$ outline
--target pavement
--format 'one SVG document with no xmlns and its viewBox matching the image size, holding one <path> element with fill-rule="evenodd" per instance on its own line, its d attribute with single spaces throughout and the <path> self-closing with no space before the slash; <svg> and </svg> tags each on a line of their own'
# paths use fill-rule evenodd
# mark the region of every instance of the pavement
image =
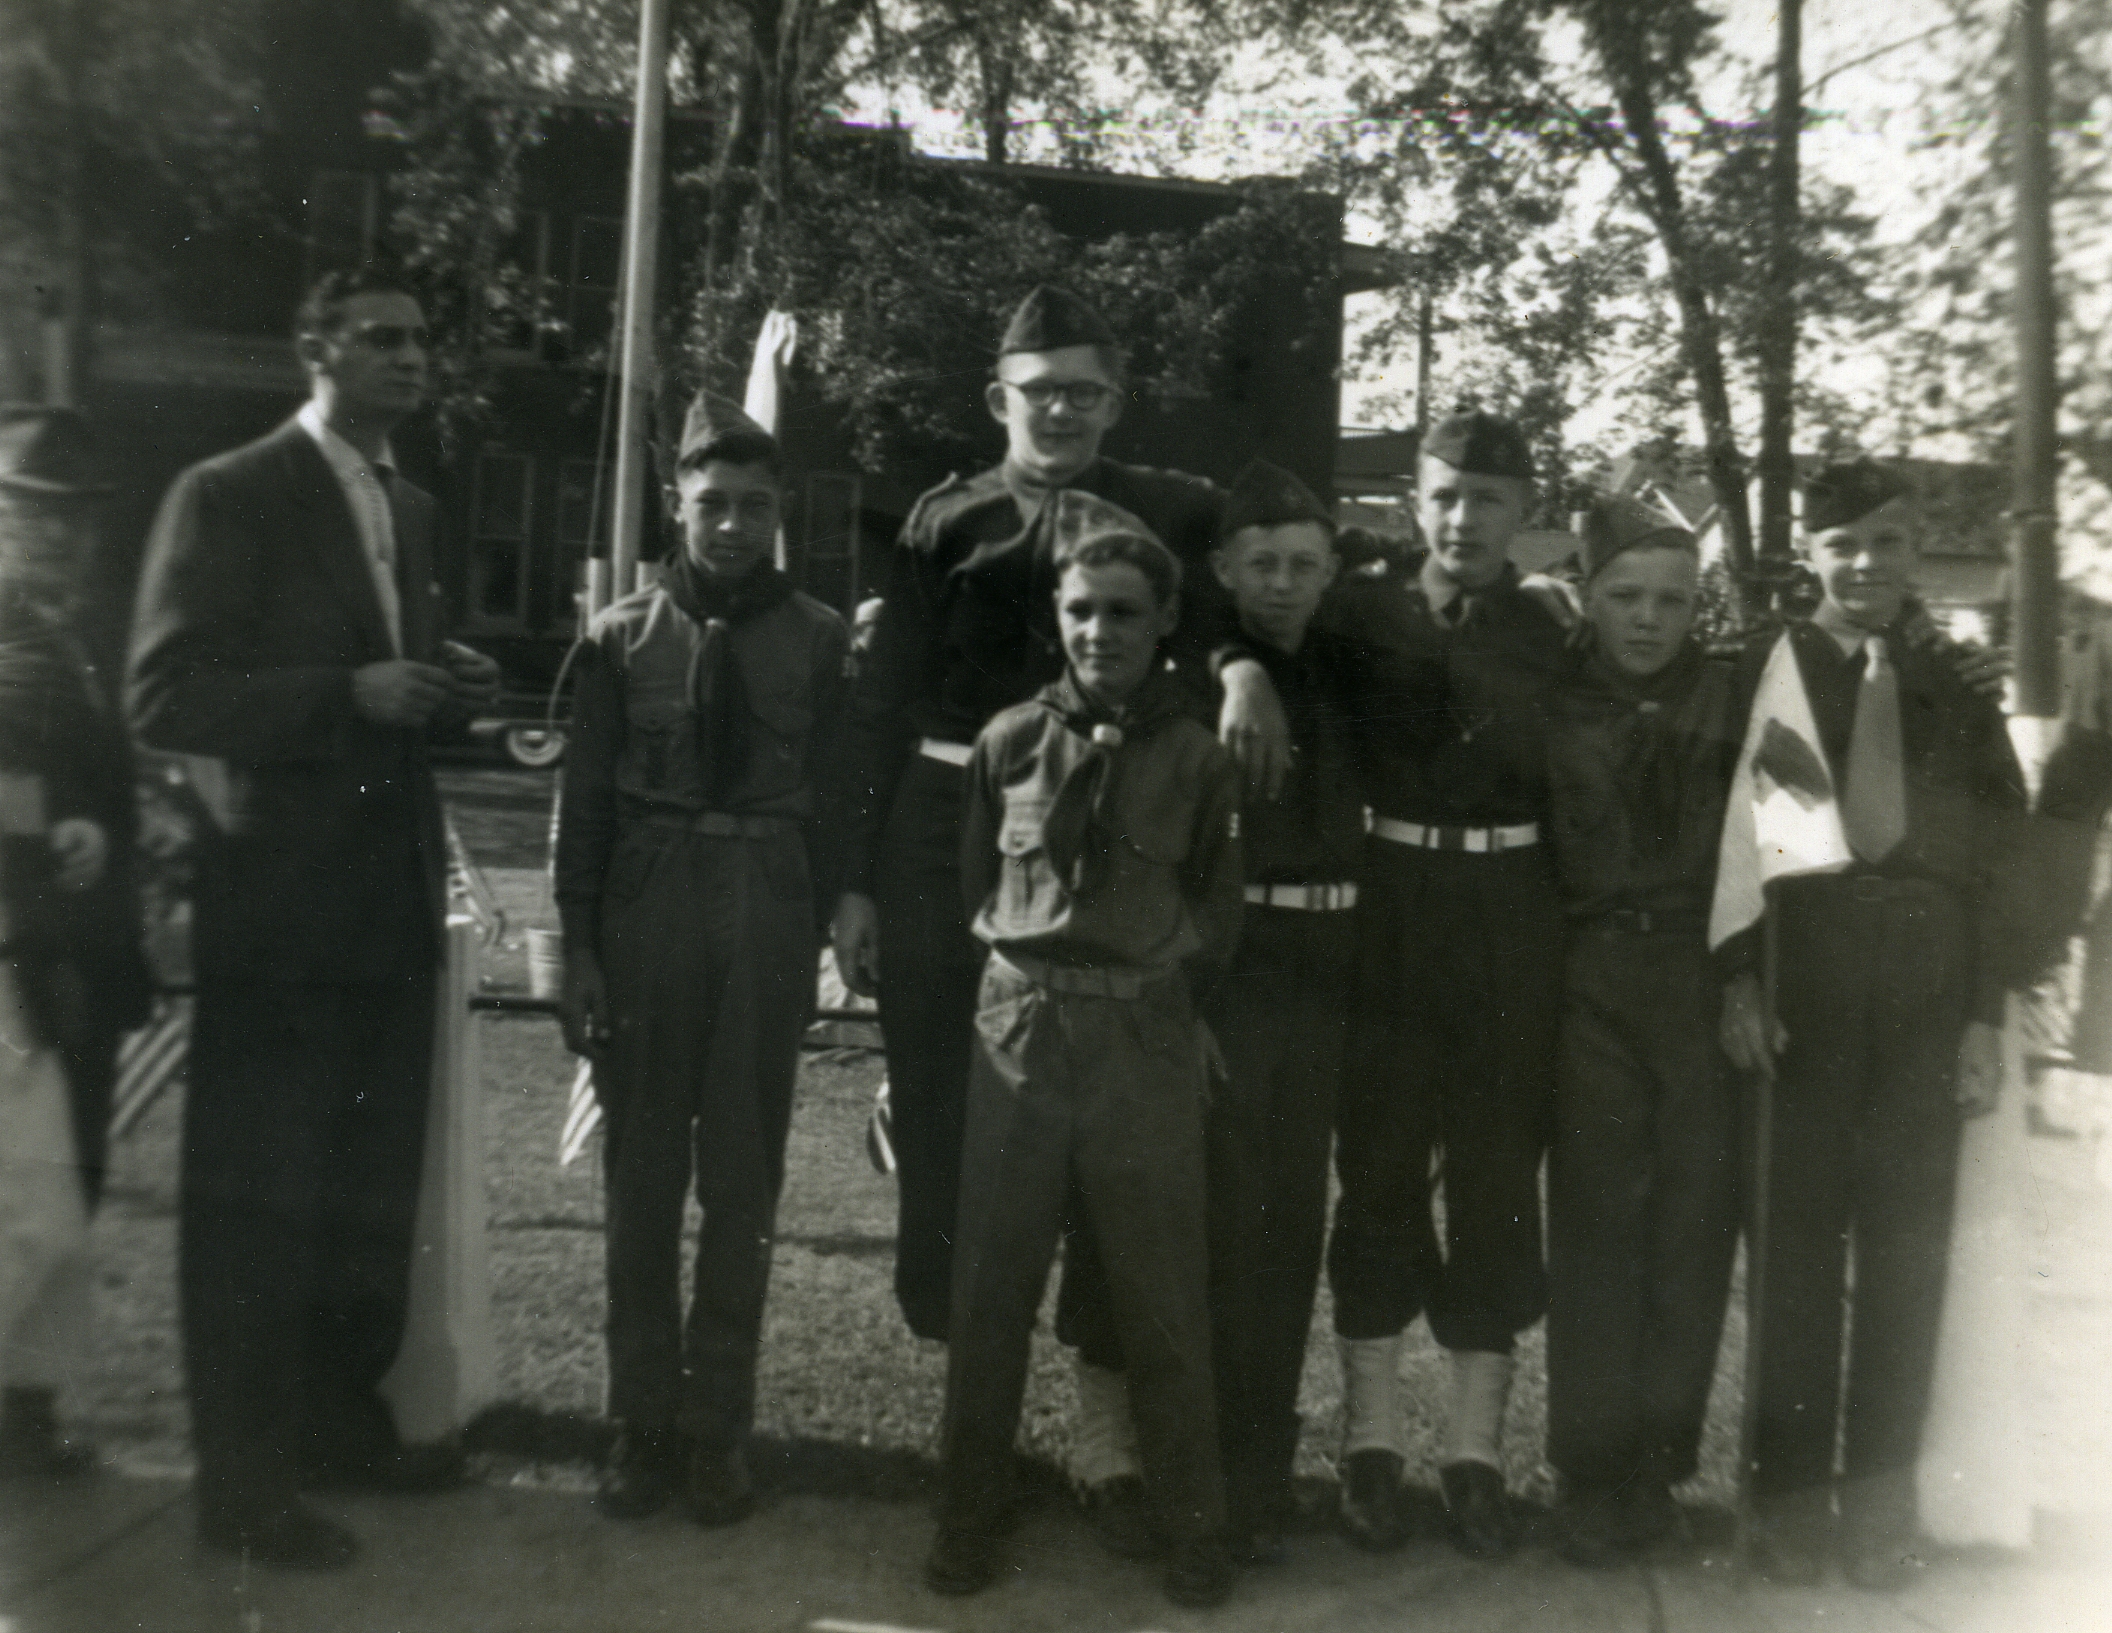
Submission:
<svg viewBox="0 0 2112 1633">
<path fill-rule="evenodd" d="M 645 1522 L 610 1523 L 580 1493 L 489 1481 L 439 1498 L 337 1498 L 318 1504 L 361 1534 L 365 1552 L 349 1573 L 322 1576 L 261 1570 L 197 1549 L 186 1482 L 109 1474 L 31 1493 L 18 1486 L 0 1493 L 0 1633 L 639 1633 L 666 1628 L 752 1633 L 1164 1633 L 1208 1627 L 1218 1633 L 1493 1633 L 1513 1629 L 1560 1629 L 1567 1633 L 2092 1633 L 2112 1629 L 2112 1527 L 2046 1521 L 2031 1555 L 1937 1554 L 1904 1594 L 1873 1597 L 1837 1583 L 1801 1591 L 1740 1582 L 1724 1547 L 1702 1548 L 1689 1563 L 1585 1573 L 1535 1546 L 1496 1566 L 1468 1562 L 1435 1540 L 1375 1558 L 1326 1533 L 1297 1536 L 1284 1564 L 1244 1572 L 1231 1603 L 1210 1613 L 1177 1610 L 1160 1597 L 1154 1568 L 1106 1557 L 1075 1513 L 1044 1505 L 1013 1538 L 1005 1578 L 975 1599 L 947 1600 L 922 1588 L 917 1572 L 932 1529 L 921 1503 L 782 1494 L 737 1528 L 703 1532 L 673 1511 Z"/>
</svg>

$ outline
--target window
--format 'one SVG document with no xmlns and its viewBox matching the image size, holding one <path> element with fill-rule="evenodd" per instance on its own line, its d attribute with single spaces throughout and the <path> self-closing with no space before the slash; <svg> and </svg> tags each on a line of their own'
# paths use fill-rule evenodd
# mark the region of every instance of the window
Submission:
<svg viewBox="0 0 2112 1633">
<path fill-rule="evenodd" d="M 355 267 L 371 258 L 380 224 L 380 189 L 378 176 L 359 171 L 325 170 L 312 174 L 307 197 L 307 233 L 304 252 L 303 287 L 310 285 L 325 272 Z"/>
<path fill-rule="evenodd" d="M 855 475 L 836 473 L 813 473 L 806 484 L 804 546 L 800 577 L 806 592 L 846 612 L 852 612 L 858 584 L 860 479 Z"/>
<path fill-rule="evenodd" d="M 541 327 L 548 314 L 549 282 L 549 216 L 545 211 L 521 211 L 512 234 L 497 254 L 493 277 L 486 284 L 487 311 L 491 322 L 490 345 L 497 352 L 531 355 L 538 349 Z"/>
<path fill-rule="evenodd" d="M 475 465 L 468 575 L 468 611 L 473 628 L 525 628 L 532 497 L 533 461 L 524 454 L 488 449 L 479 454 Z"/>
<path fill-rule="evenodd" d="M 622 220 L 583 216 L 574 222 L 570 251 L 568 284 L 561 314 L 570 330 L 570 355 L 576 360 L 611 341 L 621 272 Z"/>
</svg>

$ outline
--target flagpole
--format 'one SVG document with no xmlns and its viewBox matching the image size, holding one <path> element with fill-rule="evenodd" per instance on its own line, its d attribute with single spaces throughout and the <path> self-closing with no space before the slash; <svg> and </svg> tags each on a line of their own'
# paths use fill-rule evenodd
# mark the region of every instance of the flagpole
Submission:
<svg viewBox="0 0 2112 1633">
<path fill-rule="evenodd" d="M 1755 1522 L 1753 1484 L 1759 1426 L 1770 1202 L 1778 957 L 1778 911 L 1772 888 L 1766 890 L 1760 924 L 1762 941 L 1760 1065 L 1752 1075 L 1750 1187 L 1747 1225 L 1746 1308 L 1743 1385 L 1737 1466 L 1734 1555 L 1740 1581 L 1750 1581 L 1753 1570 Z"/>
<path fill-rule="evenodd" d="M 668 0 L 642 0 L 636 97 L 623 260 L 620 351 L 621 384 L 611 553 L 610 598 L 619 599 L 634 591 L 648 502 L 648 440 L 653 398 L 655 298 L 667 91 L 666 76 L 670 29 Z"/>
</svg>

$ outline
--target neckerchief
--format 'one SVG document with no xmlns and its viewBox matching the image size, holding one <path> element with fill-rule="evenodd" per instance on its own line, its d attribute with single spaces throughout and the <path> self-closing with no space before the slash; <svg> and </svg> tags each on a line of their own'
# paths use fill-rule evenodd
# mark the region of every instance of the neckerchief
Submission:
<svg viewBox="0 0 2112 1633">
<path fill-rule="evenodd" d="M 761 562 L 745 576 L 728 583 L 701 569 L 685 551 L 678 551 L 663 577 L 674 604 L 702 626 L 703 636 L 692 659 L 687 683 L 696 721 L 695 740 L 701 781 L 708 808 L 718 808 L 743 779 L 750 755 L 750 710 L 744 682 L 733 648 L 733 629 L 783 603 L 793 594 L 793 582 L 770 562 Z"/>
<path fill-rule="evenodd" d="M 1594 647 L 1585 659 L 1586 682 L 1619 710 L 1621 725 L 1617 789 L 1626 812 L 1631 854 L 1661 859 L 1676 839 L 1684 796 L 1687 756 L 1676 712 L 1697 681 L 1707 658 L 1699 645 L 1689 639 L 1665 667 L 1649 677 L 1635 677 L 1620 670 Z"/>
<path fill-rule="evenodd" d="M 1157 668 L 1120 711 L 1110 712 L 1087 695 L 1070 672 L 1041 690 L 1035 700 L 1089 743 L 1085 752 L 1066 773 L 1044 820 L 1043 842 L 1053 868 L 1074 895 L 1083 893 L 1102 875 L 1108 855 L 1124 837 L 1115 805 L 1125 748 L 1151 736 L 1182 713 L 1179 689 Z"/>
</svg>

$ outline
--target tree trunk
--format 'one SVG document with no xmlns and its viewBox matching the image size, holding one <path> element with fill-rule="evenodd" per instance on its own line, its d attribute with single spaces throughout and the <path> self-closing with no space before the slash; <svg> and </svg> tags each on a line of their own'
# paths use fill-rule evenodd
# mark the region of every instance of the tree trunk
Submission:
<svg viewBox="0 0 2112 1633">
<path fill-rule="evenodd" d="M 1798 337 L 1799 141 L 1802 113 L 1800 0 L 1778 0 L 1778 48 L 1769 189 L 1768 280 L 1759 340 L 1761 417 L 1758 471 L 1760 482 L 1760 555 L 1766 563 L 1786 562 L 1791 553 L 1791 499 L 1795 484 L 1793 450 L 1795 369 Z"/>
<path fill-rule="evenodd" d="M 993 166 L 1007 163 L 1010 114 L 1014 76 L 1010 55 L 979 34 L 977 47 L 985 160 Z"/>
<path fill-rule="evenodd" d="M 84 406 L 90 368 L 95 285 L 87 176 L 88 129 L 84 95 L 89 35 L 88 0 L 61 0 L 54 6 L 49 35 L 62 113 L 58 195 L 56 200 L 58 276 L 52 321 L 56 324 L 55 343 L 47 347 L 44 394 L 50 404 L 78 408 Z"/>
<path fill-rule="evenodd" d="M 1708 473 L 1723 517 L 1732 570 L 1749 597 L 1755 562 L 1743 462 L 1737 448 L 1717 321 L 1695 269 L 1676 173 L 1662 140 L 1655 102 L 1642 69 L 1629 63 L 1618 70 L 1618 106 L 1644 173 L 1644 204 L 1666 252 L 1685 347 L 1704 427 Z"/>
</svg>

